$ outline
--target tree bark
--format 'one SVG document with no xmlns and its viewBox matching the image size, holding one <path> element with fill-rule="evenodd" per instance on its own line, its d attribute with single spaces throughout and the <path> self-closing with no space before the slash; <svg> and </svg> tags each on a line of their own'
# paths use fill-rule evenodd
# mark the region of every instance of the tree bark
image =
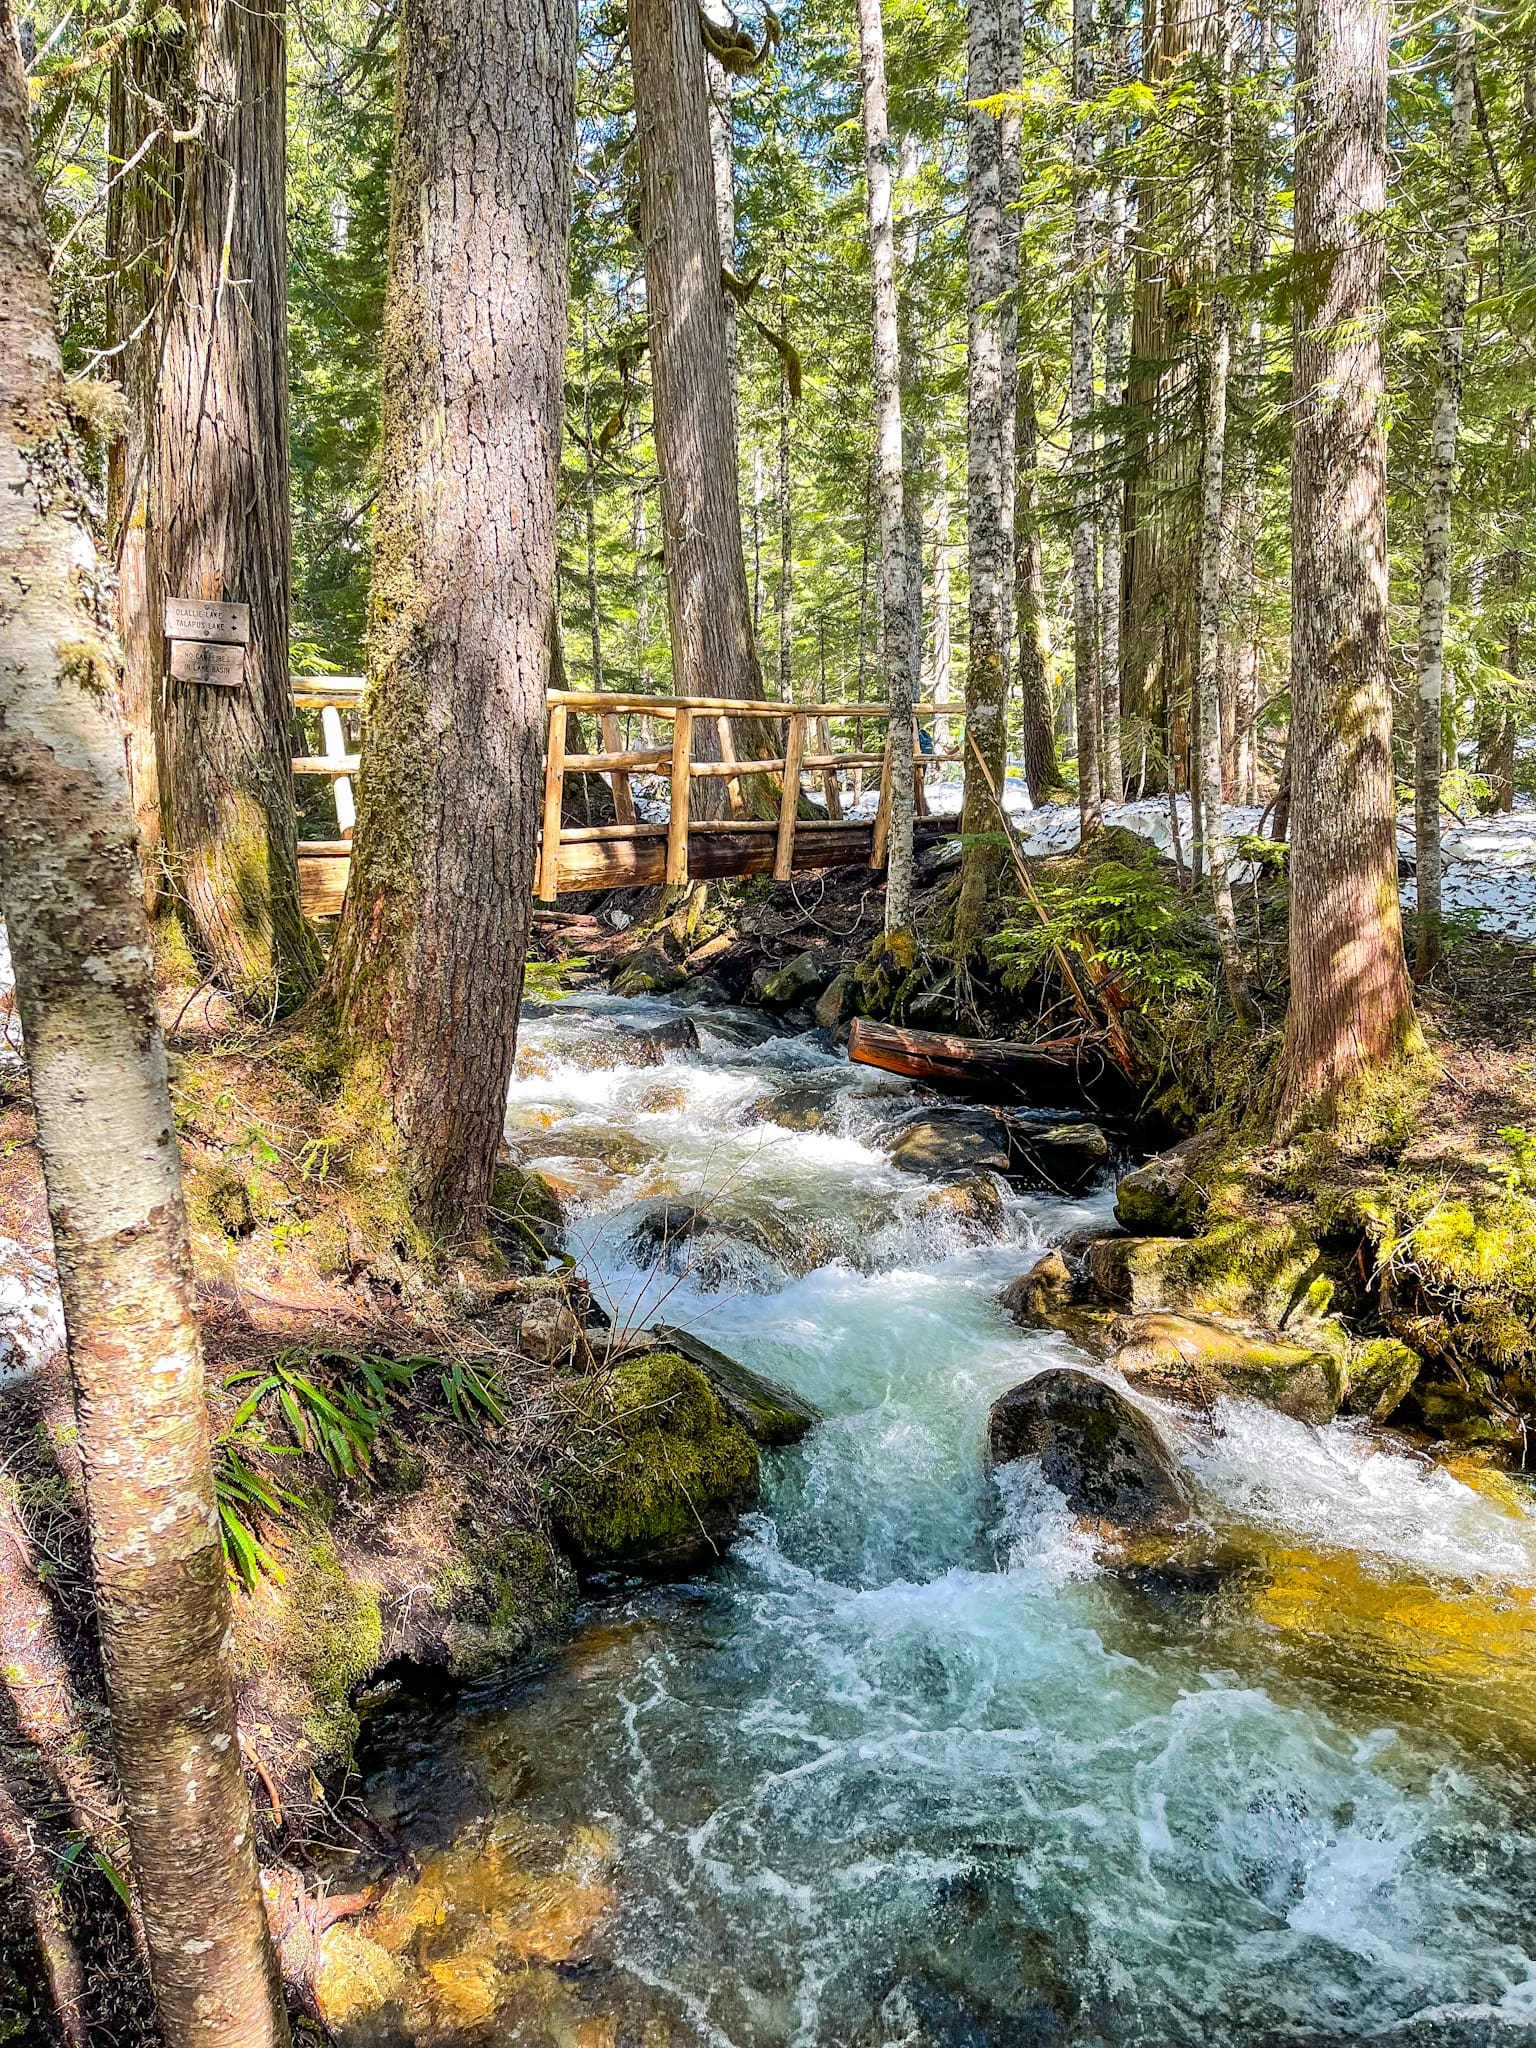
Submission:
<svg viewBox="0 0 1536 2048">
<path fill-rule="evenodd" d="M 1119 596 L 1122 577 L 1124 471 L 1124 434 L 1120 419 L 1126 403 L 1129 333 L 1127 188 L 1121 157 L 1127 138 L 1123 120 L 1111 120 L 1105 140 L 1106 238 L 1104 325 L 1104 408 L 1110 417 L 1107 480 L 1102 516 L 1102 599 L 1100 607 L 1101 779 L 1103 801 L 1114 804 L 1123 803 L 1125 791 L 1122 754 L 1120 656 L 1121 625 Z M 1128 25 L 1125 0 L 1112 0 L 1107 12 L 1109 85 L 1118 89 L 1129 82 Z"/>
<path fill-rule="evenodd" d="M 720 282 L 720 232 L 710 133 L 706 56 L 695 0 L 630 0 L 628 15 L 634 86 L 649 347 L 675 692 L 679 694 L 760 699 L 762 682 L 751 626 L 742 539 L 724 294 Z M 743 757 L 757 751 L 748 731 Z"/>
<path fill-rule="evenodd" d="M 170 59 L 163 27 L 130 41 L 118 63 L 124 137 L 159 136 L 126 180 L 122 212 L 151 240 L 123 251 L 151 296 L 149 321 L 135 346 L 131 388 L 143 411 L 132 444 L 143 451 L 143 610 L 130 625 L 129 704 L 138 731 L 145 688 L 154 702 L 160 802 L 170 885 L 210 972 L 255 1013 L 290 1010 L 312 990 L 320 970 L 319 947 L 300 914 L 289 732 L 289 522 L 285 158 L 285 33 L 282 0 L 180 2 Z M 241 684 L 233 688 L 170 679 L 165 654 L 165 600 L 173 595 L 250 605 L 250 636 Z M 136 597 L 137 484 L 129 484 L 124 509 L 131 594 Z M 135 740 L 141 805 L 147 781 L 143 736 Z M 163 255 L 163 278 L 147 266 Z"/>
<path fill-rule="evenodd" d="M 596 451 L 592 409 L 590 347 L 587 315 L 584 308 L 582 323 L 582 362 L 583 478 L 586 588 L 589 614 L 589 641 L 593 692 L 602 693 L 605 687 L 597 561 L 597 518 Z"/>
<path fill-rule="evenodd" d="M 269 2048 L 289 2035 L 264 1914 L 228 1664 L 229 1594 L 220 1536 L 187 1231 L 112 665 L 83 483 L 74 460 L 48 270 L 50 254 L 31 160 L 26 91 L 10 0 L 0 0 L 0 732 L 0 903 L 8 929 L 65 1313 L 114 1745 L 158 2008 L 168 2048 Z"/>
<path fill-rule="evenodd" d="M 1022 759 L 1032 804 L 1038 805 L 1063 784 L 1056 748 L 1052 700 L 1052 646 L 1045 591 L 1044 556 L 1039 514 L 1039 433 L 1032 338 L 1027 338 L 1021 357 L 1016 415 L 1016 475 L 1014 545 L 1014 584 L 1018 650 L 1017 663 Z"/>
<path fill-rule="evenodd" d="M 1008 451 L 1014 425 L 1011 402 L 1006 402 L 1007 318 L 1013 280 L 1007 274 L 1001 199 L 1001 121 L 980 104 L 1000 92 L 1005 77 L 1003 0 L 971 0 L 968 13 L 966 222 L 968 326 L 967 380 L 969 637 L 966 688 L 967 741 L 961 823 L 964 842 L 954 933 L 955 951 L 963 956 L 979 939 L 1000 866 L 999 827 L 985 773 L 972 755 L 979 753 L 1001 795 L 1005 787 L 1007 654 L 1009 637 L 1011 530 L 1006 523 Z"/>
<path fill-rule="evenodd" d="M 512 1070 L 542 788 L 545 699 L 556 601 L 556 474 L 563 416 L 569 161 L 573 137 L 575 5 L 561 0 L 406 0 L 399 33 L 390 272 L 385 312 L 380 489 L 376 519 L 361 793 L 351 877 L 331 973 L 343 1038 L 389 1099 L 406 1184 L 425 1227 L 444 1241 L 473 1239 L 483 1229 Z"/>
<path fill-rule="evenodd" d="M 1216 0 L 1218 59 L 1214 84 L 1217 100 L 1214 143 L 1211 254 L 1211 302 L 1205 361 L 1197 652 L 1200 759 L 1198 802 L 1202 810 L 1203 843 L 1225 980 L 1234 1011 L 1247 1024 L 1258 1022 L 1242 959 L 1233 901 L 1223 801 L 1223 753 L 1220 705 L 1221 603 L 1225 549 L 1224 490 L 1231 319 L 1225 284 L 1231 243 L 1232 117 L 1228 0 Z"/>
<path fill-rule="evenodd" d="M 1388 671 L 1381 215 L 1386 202 L 1387 0 L 1301 0 L 1297 24 L 1298 126 L 1295 173 L 1295 241 L 1299 273 L 1309 284 L 1297 310 L 1294 349 L 1292 731 L 1290 999 L 1280 1071 L 1279 1127 L 1328 1109 L 1343 1089 L 1418 1040 L 1403 952 L 1396 858 L 1391 695 Z"/>
<path fill-rule="evenodd" d="M 1441 954 L 1442 862 L 1440 811 L 1445 625 L 1450 593 L 1451 523 L 1461 400 L 1471 198 L 1469 161 L 1475 90 L 1475 25 L 1464 11 L 1456 16 L 1449 151 L 1449 185 L 1443 266 L 1440 362 L 1425 499 L 1415 738 L 1415 822 L 1417 897 L 1416 977 L 1432 972 Z"/>
<path fill-rule="evenodd" d="M 950 553 L 950 508 L 947 458 L 941 443 L 936 459 L 934 493 L 933 617 L 929 659 L 929 689 L 934 701 L 949 701 L 952 687 L 952 587 Z"/>
<path fill-rule="evenodd" d="M 909 601 L 893 206 L 881 0 L 857 0 L 868 224 L 872 285 L 872 328 L 883 615 L 883 658 L 888 709 L 889 825 L 884 929 L 888 940 L 906 931 L 911 919 L 914 790 L 913 619 Z"/>
<path fill-rule="evenodd" d="M 790 400 L 786 370 L 780 366 L 777 468 L 777 506 L 779 529 L 779 571 L 776 592 L 778 686 L 780 698 L 789 703 L 793 698 L 794 567 L 793 514 L 793 483 Z"/>
<path fill-rule="evenodd" d="M 736 260 L 736 204 L 735 200 L 733 78 L 717 57 L 706 54 L 709 124 L 717 234 L 722 267 L 734 273 Z M 723 298 L 726 338 L 727 384 L 730 407 L 732 443 L 739 459 L 738 377 L 739 325 L 736 303 L 728 293 Z"/>
<path fill-rule="evenodd" d="M 905 526 L 907 623 L 906 642 L 910 695 L 914 702 L 921 696 L 924 625 L 924 513 L 926 478 L 924 398 L 920 353 L 920 301 L 916 275 L 920 245 L 921 216 L 913 190 L 920 166 L 918 138 L 909 130 L 901 138 L 897 175 L 903 215 L 898 253 L 904 290 L 898 297 L 899 349 L 899 389 L 903 445 L 903 498 Z"/>
<path fill-rule="evenodd" d="M 1094 192 L 1094 140 L 1090 108 L 1094 93 L 1092 45 L 1095 33 L 1093 0 L 1073 0 L 1073 111 L 1072 148 L 1074 211 L 1070 305 L 1070 463 L 1074 509 L 1072 550 L 1074 651 L 1080 832 L 1084 842 L 1102 825 L 1100 766 L 1102 746 L 1099 658 L 1098 510 L 1094 466 Z"/>
</svg>

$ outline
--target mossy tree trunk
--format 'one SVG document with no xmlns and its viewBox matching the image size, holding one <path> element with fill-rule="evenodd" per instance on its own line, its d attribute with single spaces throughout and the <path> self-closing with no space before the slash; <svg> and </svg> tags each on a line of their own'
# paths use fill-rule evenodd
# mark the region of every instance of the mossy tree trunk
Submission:
<svg viewBox="0 0 1536 2048">
<path fill-rule="evenodd" d="M 381 476 L 375 532 L 360 801 L 351 877 L 330 975 L 339 1024 L 360 1079 L 383 1090 L 418 1219 L 443 1241 L 472 1240 L 484 1228 L 514 1053 L 541 797 L 545 705 L 556 603 L 556 471 L 562 430 L 569 166 L 573 135 L 575 8 L 565 0 L 405 0 L 399 35 L 390 267 L 384 324 Z"/>
<path fill-rule="evenodd" d="M 966 225 L 968 330 L 967 389 L 969 630 L 966 687 L 966 752 L 961 820 L 964 843 L 954 934 L 957 955 L 972 949 L 982 935 L 1001 863 L 1000 826 L 987 778 L 1002 797 L 1006 764 L 1006 708 L 1010 631 L 1012 534 L 1007 515 L 1014 400 L 1006 375 L 1013 353 L 1006 329 L 1013 319 L 1013 278 L 1008 274 L 1002 200 L 1002 121 L 984 104 L 1002 91 L 1007 73 L 1004 0 L 972 0 L 968 11 Z"/>
<path fill-rule="evenodd" d="M 1295 315 L 1294 366 L 1290 935 L 1291 991 L 1281 1066 L 1278 1124 L 1287 1129 L 1416 1041 L 1413 1002 L 1404 959 L 1398 885 L 1388 641 L 1381 219 L 1386 202 L 1388 0 L 1303 0 L 1298 12 L 1295 237 L 1299 274 L 1309 282 Z"/>
<path fill-rule="evenodd" d="M 909 599 L 894 220 L 881 0 L 858 0 L 858 22 L 868 230 L 872 280 L 872 339 L 875 389 L 877 486 L 881 545 L 882 653 L 889 718 L 890 814 L 884 931 L 888 941 L 906 932 L 911 920 L 914 796 L 913 635 L 916 625 Z"/>
<path fill-rule="evenodd" d="M 1095 262 L 1095 156 L 1093 118 L 1095 16 L 1093 0 L 1073 0 L 1073 93 L 1072 160 L 1074 197 L 1070 310 L 1069 412 L 1071 421 L 1069 459 L 1074 507 L 1072 546 L 1073 624 L 1080 836 L 1085 843 L 1102 825 L 1101 754 L 1102 703 L 1099 670 L 1099 573 L 1097 555 L 1099 496 L 1095 476 L 1094 388 Z"/>
<path fill-rule="evenodd" d="M 129 572 L 143 519 L 142 596 L 124 622 L 129 630 L 130 703 L 137 727 L 146 690 L 153 700 L 160 804 L 170 886 L 210 972 L 255 1013 L 291 1010 L 316 984 L 321 958 L 299 904 L 289 729 L 289 520 L 285 153 L 286 42 L 283 0 L 181 0 L 174 14 L 124 42 L 114 89 L 120 144 L 146 151 L 129 174 L 116 212 L 127 307 L 145 307 L 128 377 L 138 417 L 122 506 Z M 250 635 L 241 683 L 231 688 L 171 679 L 166 658 L 165 601 L 175 596 L 249 605 Z"/>
<path fill-rule="evenodd" d="M 230 1618 L 185 1216 L 112 668 L 101 617 L 104 596 L 67 420 L 46 237 L 27 130 L 27 97 L 10 0 L 0 0 L 0 744 L 0 901 L 9 934 L 65 1313 L 113 1741 L 160 2019 L 169 2048 L 274 2048 L 289 2035 L 261 1898 L 248 1793 L 240 1762 L 228 1652 Z"/>
</svg>

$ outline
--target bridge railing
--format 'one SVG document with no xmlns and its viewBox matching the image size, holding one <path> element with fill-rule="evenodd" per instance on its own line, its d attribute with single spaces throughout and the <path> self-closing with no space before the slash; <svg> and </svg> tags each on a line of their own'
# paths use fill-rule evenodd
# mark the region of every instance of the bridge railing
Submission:
<svg viewBox="0 0 1536 2048">
<path fill-rule="evenodd" d="M 733 874 L 768 873 L 781 880 L 799 870 L 863 864 L 878 870 L 886 864 L 891 814 L 890 734 L 873 750 L 863 745 L 864 725 L 888 726 L 889 708 L 880 702 L 819 703 L 553 690 L 548 696 L 549 718 L 536 893 L 548 903 L 562 890 L 686 882 Z M 346 720 L 360 711 L 364 682 L 354 677 L 295 678 L 293 705 L 321 711 L 322 753 L 294 757 L 293 774 L 328 776 L 335 786 L 339 839 L 300 841 L 300 873 L 306 908 L 321 916 L 339 909 L 347 874 L 359 757 L 347 735 Z M 565 825 L 566 777 L 579 774 L 605 777 L 612 791 L 613 823 Z M 879 771 L 874 818 L 844 815 L 839 777 L 851 772 L 859 785 L 866 771 Z M 634 778 L 653 777 L 668 787 L 668 816 L 643 820 L 637 809 Z M 926 814 L 926 769 L 962 757 L 959 744 L 915 751 L 917 813 Z M 777 780 L 776 816 L 749 816 L 744 783 L 755 776 Z M 776 739 L 777 753 L 737 758 L 734 738 L 743 721 Z M 695 816 L 694 788 L 707 780 L 725 785 L 727 816 Z M 621 733 L 635 719 L 669 728 L 666 745 L 627 746 Z M 957 740 L 965 710 L 959 703 L 929 702 L 914 706 L 919 720 L 947 719 Z M 569 746 L 573 718 L 594 717 L 602 750 L 585 752 Z M 826 815 L 801 817 L 802 783 L 808 774 L 821 782 Z M 832 726 L 853 722 L 853 746 L 835 744 Z"/>
</svg>

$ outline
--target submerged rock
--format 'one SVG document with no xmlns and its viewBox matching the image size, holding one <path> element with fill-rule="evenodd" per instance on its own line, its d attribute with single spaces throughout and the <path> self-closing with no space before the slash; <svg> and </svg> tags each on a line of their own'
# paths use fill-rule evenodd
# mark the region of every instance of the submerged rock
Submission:
<svg viewBox="0 0 1536 2048">
<path fill-rule="evenodd" d="M 700 1291 L 713 1292 L 728 1286 L 755 1293 L 772 1293 L 787 1282 L 790 1273 L 763 1228 L 740 1214 L 721 1215 L 689 1202 L 664 1198 L 638 1205 L 626 1241 L 625 1250 L 635 1266 L 686 1275 Z"/>
<path fill-rule="evenodd" d="M 997 1181 L 985 1173 L 977 1173 L 932 1193 L 922 1203 L 922 1212 L 944 1220 L 957 1228 L 969 1243 L 994 1242 L 1006 1235 L 1006 1219 L 1002 1193 Z"/>
<path fill-rule="evenodd" d="M 729 1415 L 706 1373 L 673 1349 L 624 1360 L 602 1381 L 592 1410 L 551 1481 L 551 1502 L 557 1530 L 585 1573 L 621 1568 L 659 1577 L 689 1574 L 716 1561 L 729 1544 L 739 1516 L 757 1498 L 758 1450 L 747 1431 Z"/>
<path fill-rule="evenodd" d="M 1192 1504 L 1190 1492 L 1170 1449 L 1153 1420 L 1114 1387 L 1088 1373 L 1071 1368 L 1053 1368 L 1012 1389 L 991 1407 L 988 1451 L 995 1466 L 1026 1457 L 1038 1457 L 1044 1478 L 1061 1493 L 1074 1513 L 1099 1517 L 1128 1528 L 1170 1527 L 1188 1518 Z"/>
<path fill-rule="evenodd" d="M 662 1348 L 678 1352 L 704 1372 L 727 1411 L 761 1447 L 778 1447 L 798 1442 L 821 1417 L 813 1405 L 781 1384 L 748 1368 L 690 1332 L 665 1324 L 656 1324 L 649 1333 Z"/>
<path fill-rule="evenodd" d="M 1258 1324 L 1204 1314 L 1156 1311 L 1120 1319 L 1113 1332 L 1119 1341 L 1108 1362 L 1134 1384 L 1203 1406 L 1226 1395 L 1254 1399 L 1302 1422 L 1326 1423 L 1336 1414 L 1344 1385 L 1340 1351 L 1319 1337 L 1291 1337 Z"/>
</svg>

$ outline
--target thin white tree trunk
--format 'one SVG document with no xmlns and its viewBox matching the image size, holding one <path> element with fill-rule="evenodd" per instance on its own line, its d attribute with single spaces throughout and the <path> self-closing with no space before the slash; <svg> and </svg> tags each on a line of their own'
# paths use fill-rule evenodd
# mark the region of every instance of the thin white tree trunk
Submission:
<svg viewBox="0 0 1536 2048">
<path fill-rule="evenodd" d="M 933 505 L 933 615 L 929 662 L 929 688 L 934 701 L 948 701 L 952 687 L 952 586 L 950 552 L 950 510 L 947 457 L 941 443 L 936 460 Z"/>
<path fill-rule="evenodd" d="M 1452 499 L 1456 465 L 1463 366 L 1471 196 L 1469 158 L 1475 94 L 1475 17 L 1470 10 L 1458 14 L 1455 31 L 1448 199 L 1443 271 L 1441 358 L 1432 435 L 1430 469 L 1426 483 L 1415 741 L 1415 824 L 1418 912 L 1415 972 L 1420 979 L 1432 970 L 1441 952 L 1442 862 L 1440 815 L 1445 624 L 1449 598 Z"/>
<path fill-rule="evenodd" d="M 1095 31 L 1094 0 L 1073 0 L 1073 102 L 1072 154 L 1074 197 L 1070 315 L 1069 401 L 1071 422 L 1069 452 L 1074 504 L 1072 552 L 1075 685 L 1080 831 L 1084 842 L 1102 825 L 1100 773 L 1101 707 L 1099 675 L 1098 506 L 1094 475 L 1095 437 L 1091 422 L 1095 403 L 1094 380 L 1094 137 L 1090 107 L 1094 92 L 1092 46 Z"/>
<path fill-rule="evenodd" d="M 898 321 L 900 346 L 900 384 L 903 442 L 908 618 L 906 649 L 912 698 L 920 696 L 923 659 L 924 600 L 924 505 L 926 466 L 919 317 L 920 301 L 915 282 L 921 235 L 921 216 L 914 189 L 921 164 L 920 139 L 910 130 L 902 135 L 898 153 L 897 188 L 900 204 Z"/>
<path fill-rule="evenodd" d="M 1205 368 L 1196 685 L 1199 698 L 1199 788 L 1196 796 L 1226 984 L 1234 1009 L 1247 1023 L 1257 1020 L 1241 956 L 1233 902 L 1222 790 L 1222 737 L 1220 712 L 1221 600 L 1226 529 L 1223 517 L 1227 407 L 1231 346 L 1231 321 L 1225 274 L 1230 260 L 1232 152 L 1231 42 L 1227 0 L 1216 0 L 1218 52 L 1211 251 L 1213 285 Z"/>
<path fill-rule="evenodd" d="M 113 1743 L 160 2024 L 168 2048 L 285 2048 L 290 2035 L 262 1902 L 249 1797 L 241 1763 L 229 1658 L 230 1598 L 221 1540 L 189 1241 L 110 645 L 85 488 L 66 405 L 42 204 L 31 160 L 26 87 L 10 0 L 0 0 L 0 744 L 0 906 L 8 931 L 65 1317 Z"/>
<path fill-rule="evenodd" d="M 1110 458 L 1103 510 L 1101 622 L 1100 626 L 1102 795 L 1105 802 L 1117 804 L 1124 800 L 1121 722 L 1120 623 L 1123 538 L 1123 428 L 1111 426 Z M 1125 406 L 1129 351 L 1130 310 L 1128 248 L 1127 183 L 1121 159 L 1127 141 L 1124 121 L 1112 120 L 1106 138 L 1106 248 L 1104 326 L 1104 406 L 1112 416 Z M 1124 0 L 1111 0 L 1108 59 L 1111 85 L 1121 87 L 1129 82 L 1128 22 Z"/>
<path fill-rule="evenodd" d="M 887 939 L 905 931 L 911 920 L 912 856 L 914 798 L 912 660 L 903 479 L 902 425 L 892 189 L 881 0 L 859 0 L 858 11 L 868 227 L 872 281 L 872 321 L 876 422 L 876 466 L 881 547 L 882 649 L 889 717 L 890 804 L 885 925 Z"/>
</svg>

